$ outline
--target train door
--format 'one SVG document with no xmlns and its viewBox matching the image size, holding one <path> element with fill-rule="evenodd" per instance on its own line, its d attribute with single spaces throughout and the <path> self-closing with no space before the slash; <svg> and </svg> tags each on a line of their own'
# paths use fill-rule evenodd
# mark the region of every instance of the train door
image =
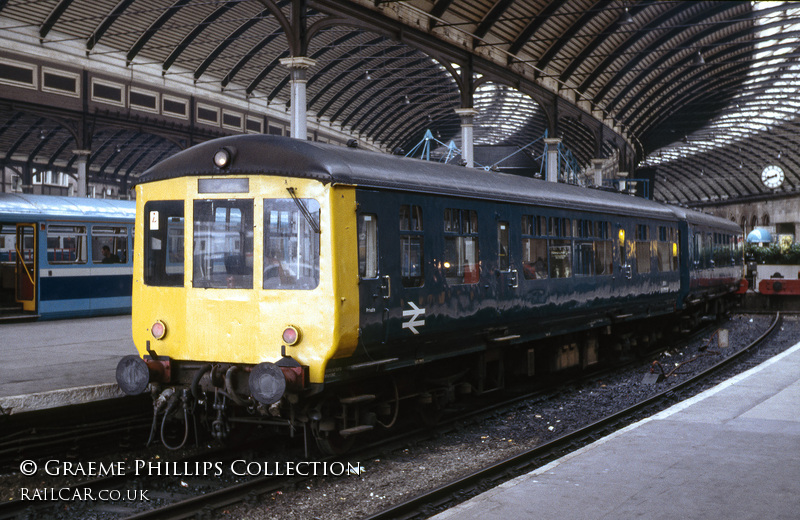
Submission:
<svg viewBox="0 0 800 520">
<path fill-rule="evenodd" d="M 512 254 L 511 241 L 511 227 L 509 218 L 501 218 L 497 223 L 497 262 L 495 275 L 498 283 L 497 292 L 498 307 L 505 309 L 510 307 L 517 294 L 517 290 L 519 286 L 519 273 L 515 263 L 515 259 Z"/>
<path fill-rule="evenodd" d="M 360 326 L 360 340 L 365 347 L 385 343 L 387 339 L 387 330 L 389 315 L 389 301 L 392 295 L 392 287 L 391 280 L 383 261 L 386 246 L 382 241 L 384 233 L 380 232 L 385 220 L 388 224 L 388 216 L 377 207 L 358 212 L 357 219 L 359 276 Z"/>
<path fill-rule="evenodd" d="M 16 263 L 15 300 L 22 305 L 24 311 L 36 312 L 37 274 L 36 269 L 37 263 L 36 224 L 16 224 L 16 231 L 15 253 Z"/>
</svg>

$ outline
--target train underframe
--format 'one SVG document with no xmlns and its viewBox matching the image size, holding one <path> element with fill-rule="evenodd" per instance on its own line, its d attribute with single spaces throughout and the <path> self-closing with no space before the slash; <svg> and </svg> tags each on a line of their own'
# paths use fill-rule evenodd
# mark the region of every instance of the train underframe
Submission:
<svg viewBox="0 0 800 520">
<path fill-rule="evenodd" d="M 269 369 L 285 379 L 285 386 L 275 388 L 269 383 L 260 387 L 251 381 L 263 377 L 261 365 L 243 366 L 220 363 L 202 363 L 146 358 L 149 387 L 154 399 L 153 426 L 149 442 L 159 436 L 166 447 L 176 449 L 186 445 L 192 429 L 209 431 L 213 438 L 224 441 L 238 424 L 251 424 L 288 430 L 291 436 L 301 435 L 314 441 L 324 454 L 344 453 L 360 434 L 380 429 L 390 429 L 411 415 L 423 424 L 434 424 L 445 411 L 469 396 L 478 396 L 519 384 L 544 383 L 565 374 L 616 363 L 666 348 L 664 337 L 691 330 L 704 322 L 718 319 L 729 310 L 732 303 L 728 298 L 715 298 L 696 302 L 682 313 L 616 324 L 526 343 L 512 344 L 513 336 L 506 342 L 487 342 L 487 348 L 481 352 L 449 358 L 408 368 L 388 371 L 377 368 L 356 378 L 327 385 L 306 385 L 307 371 L 288 357 Z"/>
</svg>

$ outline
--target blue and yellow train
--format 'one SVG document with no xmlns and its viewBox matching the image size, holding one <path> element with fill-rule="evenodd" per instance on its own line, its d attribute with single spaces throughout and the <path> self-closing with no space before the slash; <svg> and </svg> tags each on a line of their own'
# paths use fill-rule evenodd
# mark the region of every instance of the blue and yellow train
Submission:
<svg viewBox="0 0 800 520">
<path fill-rule="evenodd" d="M 216 436 L 224 436 L 232 423 L 260 418 L 266 423 L 306 429 L 326 451 L 337 451 L 358 433 L 393 424 L 404 406 L 433 414 L 462 393 L 484 392 L 501 387 L 509 377 L 527 377 L 596 364 L 655 341 L 656 330 L 683 327 L 725 311 L 742 277 L 741 231 L 734 223 L 704 214 L 615 193 L 272 136 L 250 135 L 219 139 L 187 149 L 147 171 L 138 183 L 133 298 L 133 335 L 139 354 L 121 360 L 116 377 L 126 393 L 141 393 L 153 382 L 168 409 L 184 408 L 202 413 Z"/>
<path fill-rule="evenodd" d="M 131 308 L 132 258 L 130 254 L 136 203 L 128 201 L 22 194 L 0 193 L 0 319 L 47 319 L 129 313 Z"/>
</svg>

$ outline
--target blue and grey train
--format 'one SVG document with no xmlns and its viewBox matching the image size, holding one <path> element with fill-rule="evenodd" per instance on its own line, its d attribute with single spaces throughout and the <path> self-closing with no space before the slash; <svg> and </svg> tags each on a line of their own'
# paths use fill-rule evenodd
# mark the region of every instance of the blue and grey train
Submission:
<svg viewBox="0 0 800 520">
<path fill-rule="evenodd" d="M 40 195 L 1 193 L 0 198 L 0 320 L 49 319 L 129 313 L 131 308 L 133 226 L 135 213 L 135 202 L 128 201 Z"/>
<path fill-rule="evenodd" d="M 233 422 L 257 420 L 311 432 L 325 451 L 336 451 L 359 433 L 394 422 L 401 407 L 419 408 L 424 415 L 435 414 L 460 394 L 500 389 L 508 378 L 537 376 L 612 360 L 653 343 L 659 331 L 682 328 L 726 310 L 742 276 L 741 229 L 727 220 L 622 194 L 279 137 L 248 135 L 213 140 L 180 153 L 145 172 L 138 185 L 133 301 L 133 338 L 140 355 L 122 359 L 116 377 L 123 390 L 136 395 L 155 383 L 177 405 L 204 414 L 215 435 L 224 436 Z"/>
</svg>

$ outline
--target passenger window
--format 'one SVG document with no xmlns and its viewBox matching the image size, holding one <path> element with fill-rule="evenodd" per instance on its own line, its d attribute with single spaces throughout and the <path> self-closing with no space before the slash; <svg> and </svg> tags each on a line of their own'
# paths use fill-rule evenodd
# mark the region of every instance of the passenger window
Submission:
<svg viewBox="0 0 800 520">
<path fill-rule="evenodd" d="M 577 227 L 575 246 L 575 276 L 590 276 L 594 274 L 595 261 L 594 258 L 594 247 L 593 234 L 594 236 L 593 222 L 588 220 L 576 220 L 575 223 Z"/>
<path fill-rule="evenodd" d="M 600 275 L 611 275 L 613 272 L 613 243 L 610 236 L 610 222 L 595 222 L 595 274 Z"/>
<path fill-rule="evenodd" d="M 359 274 L 362 279 L 373 279 L 378 277 L 378 253 L 377 230 L 377 219 L 376 215 L 368 214 L 363 214 L 359 216 L 357 224 L 358 244 Z"/>
<path fill-rule="evenodd" d="M 680 234 L 679 230 L 674 229 L 670 229 L 671 255 L 671 271 L 678 271 L 679 246 L 680 240 L 679 241 Z"/>
<path fill-rule="evenodd" d="M 549 272 L 547 264 L 547 242 L 546 238 L 536 238 L 546 234 L 546 218 L 539 216 L 523 215 L 521 220 L 522 232 L 522 254 L 523 274 L 526 279 L 543 279 L 549 277 Z"/>
<path fill-rule="evenodd" d="M 572 276 L 572 241 L 566 238 L 571 231 L 570 220 L 556 217 L 549 217 L 548 233 L 552 238 L 548 239 L 548 245 L 550 276 L 552 278 L 566 278 Z"/>
<path fill-rule="evenodd" d="M 477 284 L 480 278 L 479 265 L 478 223 L 477 212 L 473 210 L 449 209 L 444 210 L 445 249 L 443 265 L 447 284 Z"/>
<path fill-rule="evenodd" d="M 85 226 L 65 225 L 49 224 L 47 230 L 47 251 L 48 263 L 53 264 L 83 264 L 87 262 L 87 231 Z"/>
<path fill-rule="evenodd" d="M 194 216 L 193 245 L 193 287 L 202 288 L 253 288 L 253 199 L 195 200 L 193 210 Z"/>
<path fill-rule="evenodd" d="M 400 205 L 399 215 L 401 264 L 401 277 L 404 287 L 421 287 L 424 282 L 424 257 L 422 207 L 415 205 Z"/>
<path fill-rule="evenodd" d="M 320 204 L 314 199 L 296 199 L 264 199 L 264 270 L 263 289 L 311 290 L 318 286 L 320 277 L 319 268 L 320 246 L 319 235 Z"/>
<path fill-rule="evenodd" d="M 677 247 L 675 241 L 675 229 L 664 226 L 660 226 L 657 247 L 657 256 L 658 270 L 662 272 L 667 272 L 676 270 L 676 265 L 674 261 L 677 255 Z"/>
<path fill-rule="evenodd" d="M 128 235 L 128 231 L 126 227 L 103 226 L 92 226 L 91 232 L 92 236 L 92 261 L 96 264 L 107 264 L 126 263 L 128 256 L 127 249 Z"/>
<path fill-rule="evenodd" d="M 184 282 L 184 202 L 179 201 L 150 201 L 145 204 L 144 213 L 145 222 L 144 239 L 144 283 L 151 286 L 183 286 Z"/>
<path fill-rule="evenodd" d="M 637 266 L 637 272 L 642 274 L 650 272 L 651 258 L 651 247 L 649 239 L 649 225 L 637 225 L 636 230 L 637 230 L 635 246 L 635 251 Z"/>
</svg>

